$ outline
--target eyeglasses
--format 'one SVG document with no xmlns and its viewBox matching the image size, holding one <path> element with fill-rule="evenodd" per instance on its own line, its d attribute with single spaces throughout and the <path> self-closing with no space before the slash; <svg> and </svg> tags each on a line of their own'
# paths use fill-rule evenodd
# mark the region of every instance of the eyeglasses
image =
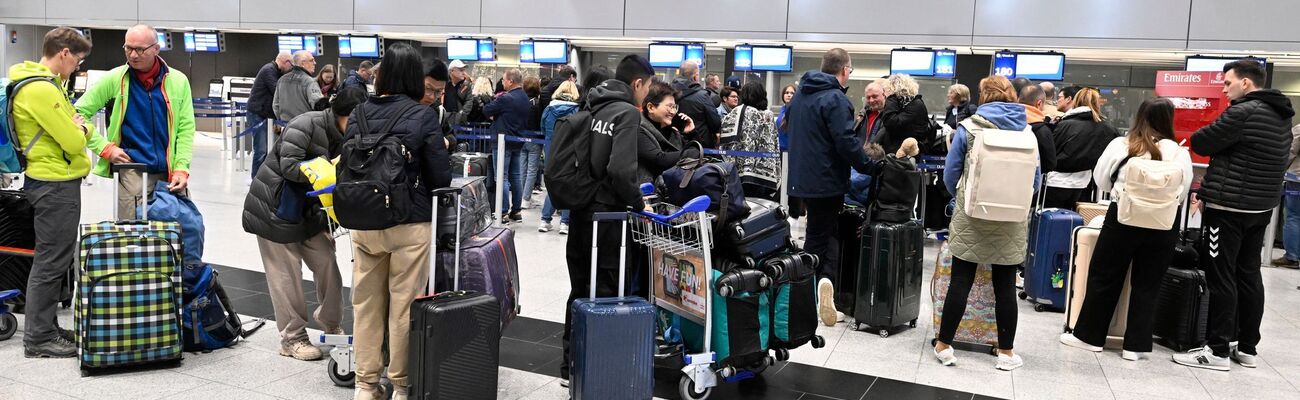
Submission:
<svg viewBox="0 0 1300 400">
<path fill-rule="evenodd" d="M 157 43 L 152 45 L 148 46 L 142 48 L 129 46 L 127 45 L 123 45 L 123 49 L 128 55 L 133 54 L 137 54 L 142 55 L 146 54 L 147 51 L 151 50 L 157 46 Z"/>
<path fill-rule="evenodd" d="M 675 112 L 679 110 L 679 106 L 675 103 L 671 104 L 664 105 L 662 104 L 654 104 L 655 106 L 659 107 L 663 107 L 667 108 L 669 111 Z"/>
</svg>

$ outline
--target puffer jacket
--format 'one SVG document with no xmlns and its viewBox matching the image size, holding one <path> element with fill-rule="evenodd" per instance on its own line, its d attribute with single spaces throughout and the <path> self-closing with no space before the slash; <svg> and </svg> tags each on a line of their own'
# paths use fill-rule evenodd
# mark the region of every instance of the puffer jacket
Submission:
<svg viewBox="0 0 1300 400">
<path fill-rule="evenodd" d="M 885 130 L 885 135 L 879 138 L 879 142 L 887 155 L 897 152 L 903 141 L 909 137 L 917 140 L 924 147 L 933 141 L 935 133 L 930 127 L 930 117 L 921 95 L 919 94 L 909 100 L 897 95 L 889 95 L 879 118 L 881 125 Z"/>
<path fill-rule="evenodd" d="M 1103 122 L 1094 121 L 1091 109 L 1087 107 L 1078 107 L 1068 111 L 1052 129 L 1053 137 L 1057 159 L 1054 172 L 1069 173 L 1088 171 L 1092 171 L 1101 155 L 1110 142 L 1116 137 L 1120 136 L 1115 128 Z"/>
<path fill-rule="evenodd" d="M 290 121 L 280 138 L 268 150 L 266 159 L 258 171 L 245 199 L 242 217 L 242 224 L 245 231 L 277 243 L 297 243 L 308 239 L 327 229 L 326 216 L 320 209 L 320 204 L 311 197 L 304 209 L 306 214 L 300 223 L 292 223 L 278 218 L 276 213 L 283 190 L 302 190 L 311 184 L 298 167 L 300 163 L 320 157 L 331 159 L 339 155 L 343 136 L 337 125 L 337 119 L 332 110 L 325 110 L 305 113 Z M 291 184 L 298 184 L 296 189 L 290 188 Z"/>
<path fill-rule="evenodd" d="M 1254 211 L 1267 210 L 1277 206 L 1282 195 L 1283 175 L 1287 169 L 1292 138 L 1290 131 L 1295 113 L 1288 98 L 1278 91 L 1269 89 L 1251 92 L 1238 99 L 1213 122 L 1196 131 L 1190 139 L 1192 151 L 1212 158 L 1199 192 L 1199 198 L 1211 204 L 1241 210 Z"/>
<path fill-rule="evenodd" d="M 991 221 L 970 217 L 964 209 L 965 197 L 965 181 L 969 163 L 969 146 L 973 145 L 973 134 L 960 124 L 952 141 L 945 163 L 944 183 L 949 192 L 954 194 L 956 207 L 949 228 L 951 233 L 949 241 L 952 255 L 957 258 L 979 264 L 1014 265 L 1023 262 L 1027 249 L 1028 221 L 1013 222 Z M 1024 106 L 1017 103 L 991 102 L 982 105 L 977 109 L 975 123 L 985 127 L 1005 130 L 1024 131 L 1027 125 Z M 1036 171 L 1034 187 L 1038 186 L 1038 171 Z"/>
<path fill-rule="evenodd" d="M 410 98 L 402 95 L 371 97 L 368 102 L 357 106 L 349 118 L 345 138 L 345 145 L 347 139 L 359 134 L 374 135 L 392 118 L 400 118 L 390 132 L 401 137 L 403 143 L 414 158 L 407 165 L 408 170 L 416 173 L 420 186 L 412 192 L 414 197 L 410 202 L 412 209 L 402 224 L 432 222 L 432 200 L 430 189 L 447 187 L 451 181 L 449 153 L 440 134 L 438 114 L 429 108 L 421 106 Z M 362 133 L 358 121 L 364 118 L 370 131 Z M 396 115 L 413 102 L 415 106 L 401 115 Z"/>
</svg>

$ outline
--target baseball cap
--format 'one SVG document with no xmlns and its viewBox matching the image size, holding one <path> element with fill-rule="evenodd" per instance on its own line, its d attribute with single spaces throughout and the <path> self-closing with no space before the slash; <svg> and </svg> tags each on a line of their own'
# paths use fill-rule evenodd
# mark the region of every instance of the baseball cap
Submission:
<svg viewBox="0 0 1300 400">
<path fill-rule="evenodd" d="M 451 69 L 461 69 L 466 68 L 467 65 L 461 60 L 454 60 L 448 64 L 448 68 Z"/>
</svg>

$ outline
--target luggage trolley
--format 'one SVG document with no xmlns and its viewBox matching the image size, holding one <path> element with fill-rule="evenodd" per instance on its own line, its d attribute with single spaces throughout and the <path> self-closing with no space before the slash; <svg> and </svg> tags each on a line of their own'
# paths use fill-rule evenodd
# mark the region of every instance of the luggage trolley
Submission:
<svg viewBox="0 0 1300 400">
<path fill-rule="evenodd" d="M 346 334 L 341 335 L 321 333 L 318 337 L 318 344 L 333 346 L 328 355 L 327 371 L 330 379 L 335 385 L 343 387 L 353 387 L 355 383 L 355 376 L 356 364 L 352 344 L 353 336 Z M 346 237 L 350 258 L 354 258 L 350 235 L 350 231 L 343 227 L 331 217 L 327 216 L 327 225 L 332 238 L 337 242 L 341 238 Z M 307 192 L 309 196 L 317 197 L 332 193 L 334 186 L 330 186 L 317 191 Z M 325 206 L 321 209 L 329 215 L 333 210 L 333 206 Z M 344 300 L 350 304 L 350 294 Z"/>
</svg>

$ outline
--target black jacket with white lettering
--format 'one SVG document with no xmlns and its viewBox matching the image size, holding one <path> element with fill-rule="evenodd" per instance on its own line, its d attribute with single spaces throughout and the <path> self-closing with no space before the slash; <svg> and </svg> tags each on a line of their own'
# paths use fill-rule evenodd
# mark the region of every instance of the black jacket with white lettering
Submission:
<svg viewBox="0 0 1300 400">
<path fill-rule="evenodd" d="M 644 207 L 637 176 L 638 164 L 638 136 L 642 117 L 634 104 L 632 87 L 614 78 L 590 90 L 588 104 L 593 111 L 592 118 L 591 164 L 592 176 L 602 183 L 595 197 L 595 203 L 615 209 L 622 207 L 634 207 L 639 210 Z"/>
</svg>

